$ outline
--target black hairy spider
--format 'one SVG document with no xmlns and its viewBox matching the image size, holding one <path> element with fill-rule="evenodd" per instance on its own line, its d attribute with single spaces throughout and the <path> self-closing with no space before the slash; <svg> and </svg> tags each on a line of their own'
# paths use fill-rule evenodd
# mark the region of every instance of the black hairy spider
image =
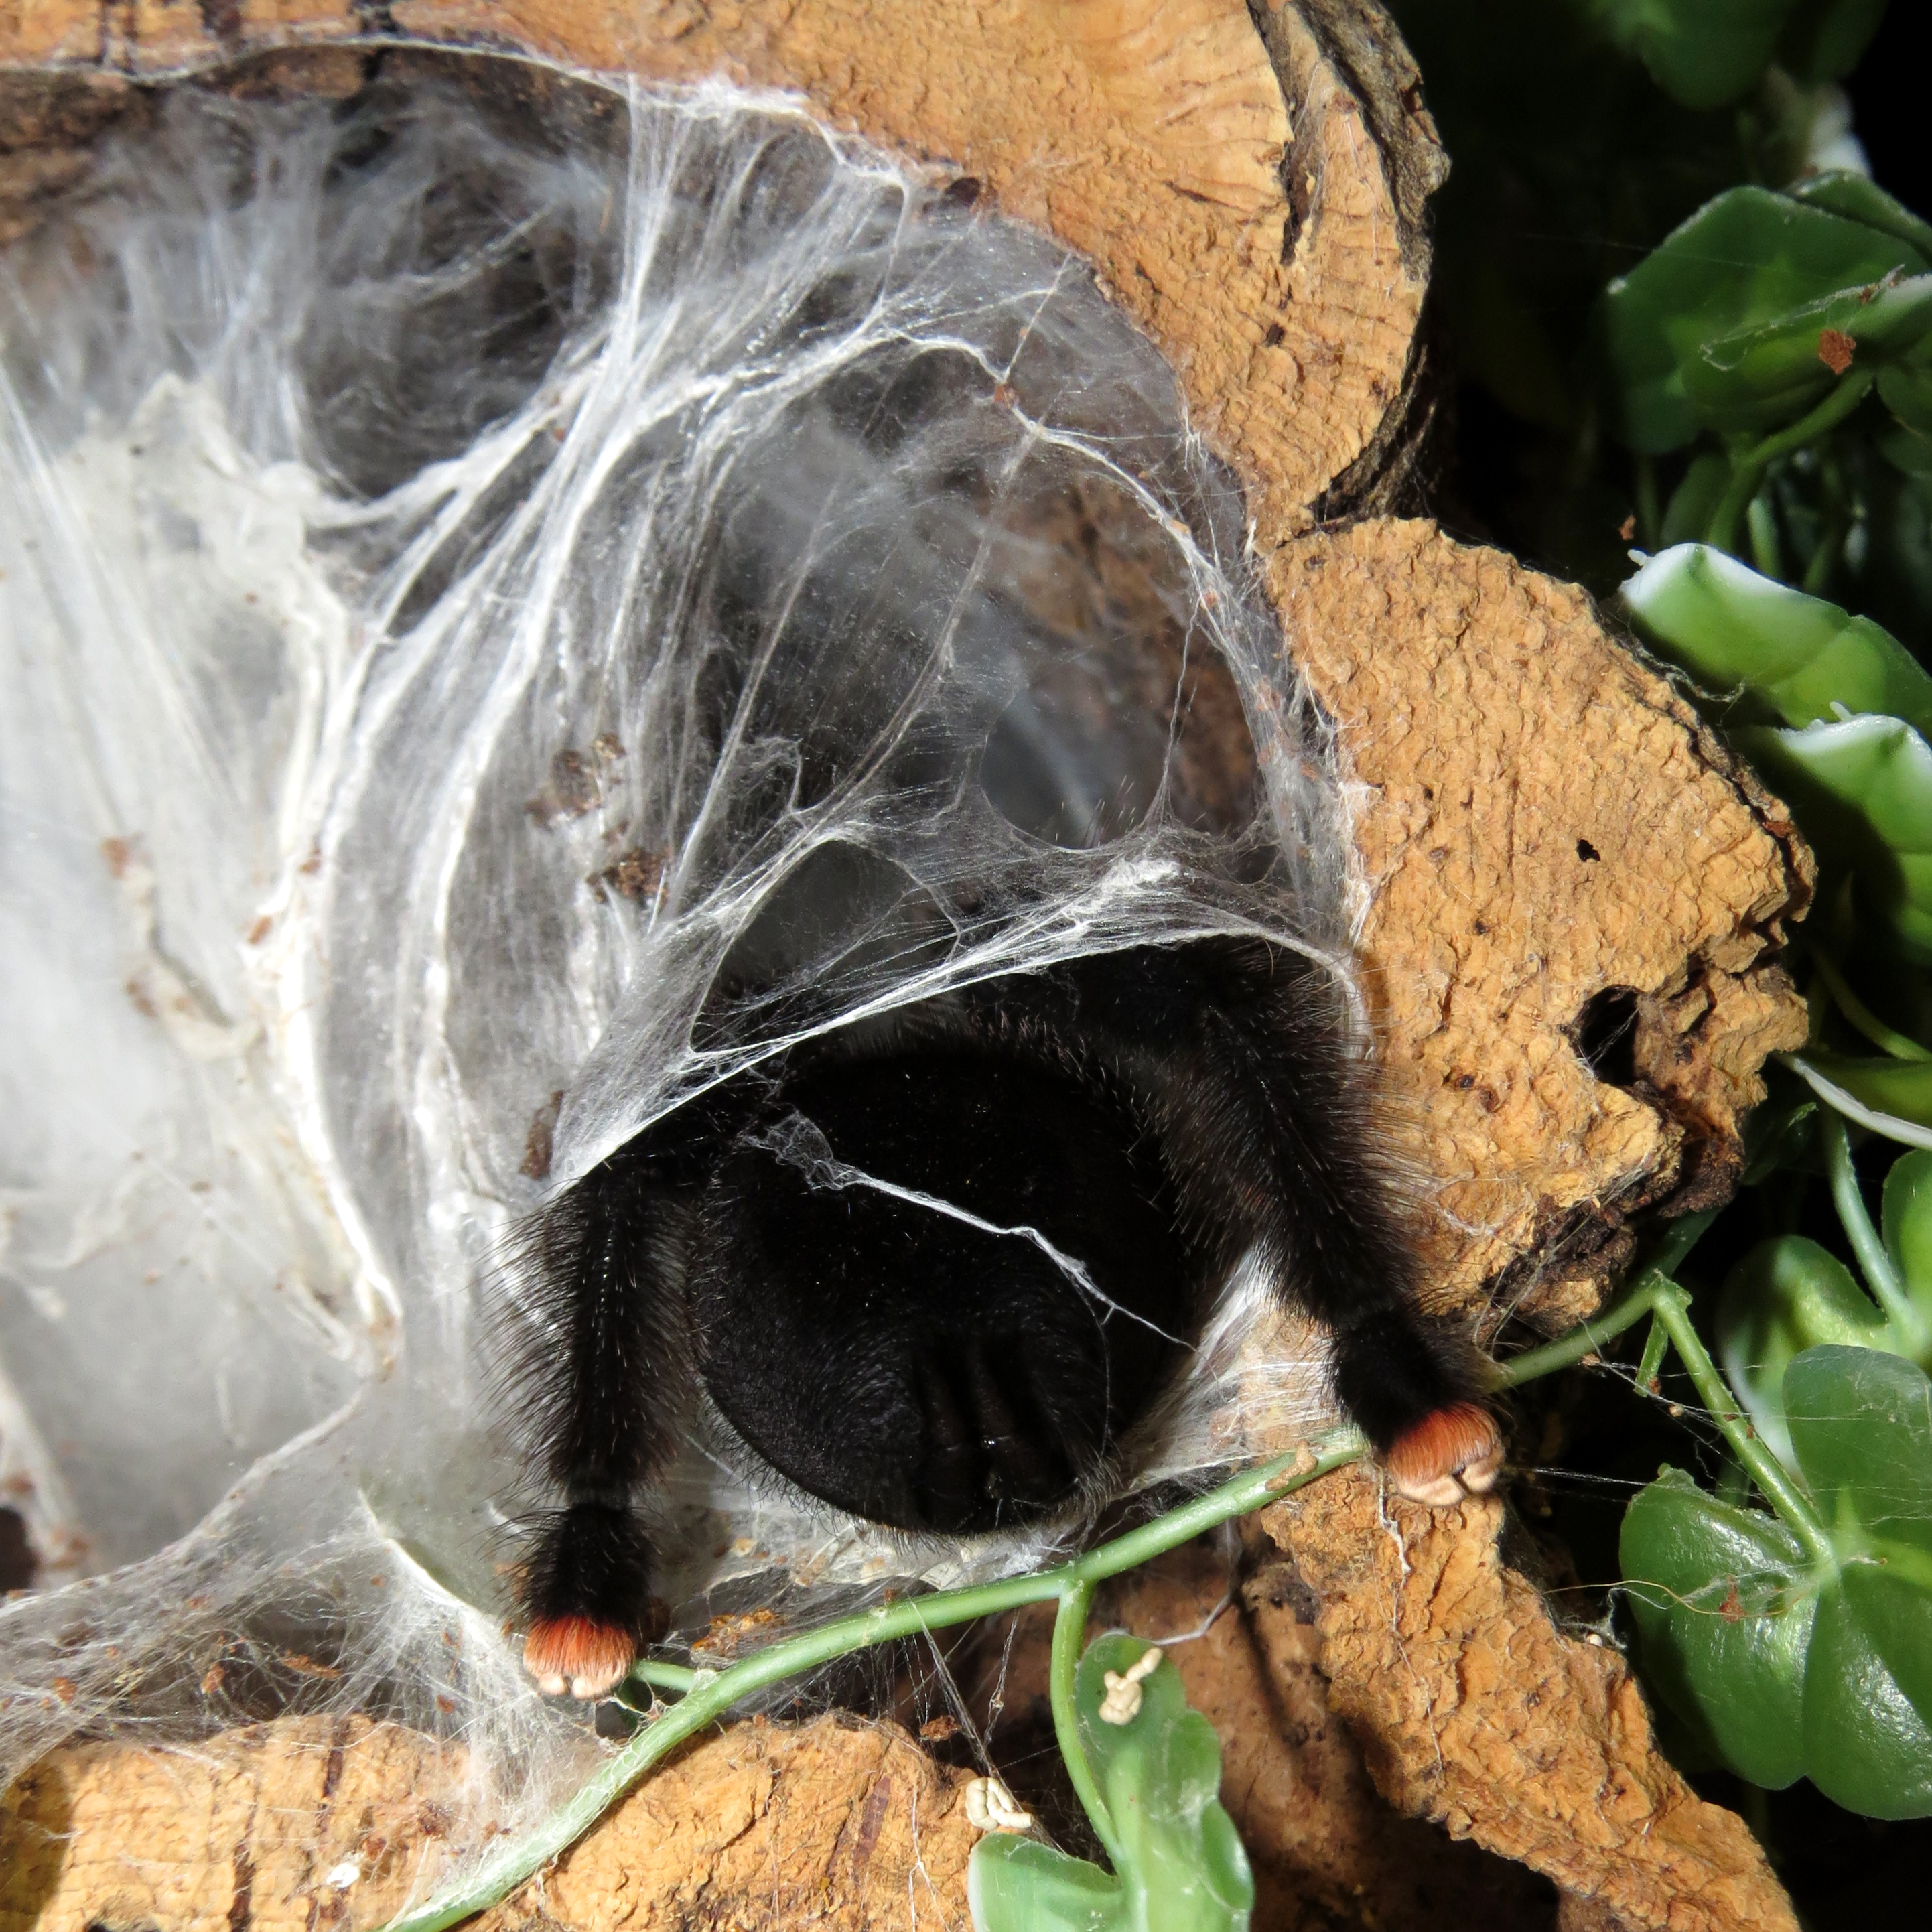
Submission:
<svg viewBox="0 0 1932 1932">
<path fill-rule="evenodd" d="M 1373 1149 L 1366 1071 L 1349 1052 L 1338 989 L 1327 972 L 1258 939 L 1221 938 L 1114 952 L 995 980 L 836 1030 L 712 1090 L 640 1134 L 560 1197 L 536 1225 L 529 1258 L 550 1342 L 524 1366 L 542 1466 L 566 1498 L 539 1526 L 524 1574 L 526 1664 L 548 1691 L 599 1696 L 622 1676 L 644 1636 L 653 1555 L 638 1498 L 666 1456 L 695 1381 L 748 1448 L 800 1488 L 843 1510 L 910 1532 L 985 1532 L 1069 1513 L 1102 1490 L 1126 1438 L 1152 1410 L 1237 1262 L 1254 1252 L 1278 1292 L 1331 1331 L 1336 1390 L 1406 1495 L 1441 1504 L 1490 1486 L 1502 1458 L 1472 1348 L 1423 1320 L 1413 1303 L 1414 1258 Z"/>
</svg>

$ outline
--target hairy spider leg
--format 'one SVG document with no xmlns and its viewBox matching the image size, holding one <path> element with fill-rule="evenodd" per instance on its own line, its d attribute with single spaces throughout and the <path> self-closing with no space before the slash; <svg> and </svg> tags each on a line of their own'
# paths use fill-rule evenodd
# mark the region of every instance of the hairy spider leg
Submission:
<svg viewBox="0 0 1932 1932">
<path fill-rule="evenodd" d="M 726 1088 L 686 1106 L 614 1154 L 550 1205 L 531 1231 L 523 1271 L 538 1317 L 515 1370 L 524 1435 L 538 1450 L 542 1472 L 564 1492 L 562 1504 L 538 1518 L 522 1568 L 520 1594 L 527 1620 L 524 1662 L 546 1692 L 596 1698 L 616 1687 L 650 1636 L 653 1549 L 638 1495 L 668 1457 L 689 1358 L 680 1288 L 687 1226 L 706 1167 L 742 1120 L 745 1096 Z"/>
<path fill-rule="evenodd" d="M 1480 1402 L 1480 1360 L 1472 1347 L 1421 1316 L 1416 1298 L 1418 1266 L 1377 1143 L 1369 1070 L 1352 1052 L 1339 987 L 1323 968 L 1258 938 L 1232 937 L 1115 952 L 1063 963 L 1031 978 L 990 983 L 974 993 L 981 1023 L 1010 1036 L 1032 1036 L 1035 1049 L 1092 1062 L 1147 1094 L 1177 1184 L 1186 1230 L 1225 1270 L 1257 1246 L 1277 1292 L 1319 1322 L 1334 1336 L 1334 1384 L 1342 1406 L 1378 1450 L 1399 1492 L 1440 1506 L 1492 1486 L 1503 1460 L 1500 1432 Z"/>
</svg>

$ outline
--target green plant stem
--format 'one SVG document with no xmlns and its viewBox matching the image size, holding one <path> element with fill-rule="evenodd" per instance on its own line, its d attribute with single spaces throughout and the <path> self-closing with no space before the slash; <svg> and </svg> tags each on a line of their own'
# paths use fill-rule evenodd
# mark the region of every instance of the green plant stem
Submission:
<svg viewBox="0 0 1932 1932">
<path fill-rule="evenodd" d="M 1041 1573 L 888 1604 L 779 1641 L 716 1674 L 647 1662 L 638 1670 L 640 1678 L 685 1691 L 681 1701 L 653 1714 L 634 1736 L 605 1759 L 584 1785 L 536 1828 L 502 1842 L 464 1883 L 389 1924 L 386 1932 L 437 1932 L 494 1904 L 583 1834 L 650 1767 L 754 1693 L 864 1647 L 921 1634 L 1058 1597 L 1133 1568 L 1236 1515 L 1245 1514 L 1362 1456 L 1366 1446 L 1354 1429 L 1334 1430 L 1319 1443 L 1262 1465 L 1071 1562 Z"/>
<path fill-rule="evenodd" d="M 1759 490 L 1765 471 L 1772 462 L 1814 441 L 1850 415 L 1870 390 L 1875 376 L 1868 368 L 1842 377 L 1822 402 L 1798 422 L 1731 457 L 1732 476 L 1707 526 L 1706 542 L 1734 554 L 1737 525 Z"/>
<path fill-rule="evenodd" d="M 1690 1294 L 1673 1281 L 1660 1277 L 1648 1282 L 1645 1290 L 1694 1383 L 1702 1402 L 1737 1456 L 1776 1512 L 1804 1544 L 1814 1560 L 1824 1564 L 1835 1562 L 1832 1542 L 1813 1508 L 1751 1429 L 1697 1334 L 1689 1316 Z"/>
<path fill-rule="evenodd" d="M 1682 1217 L 1671 1225 L 1654 1247 L 1631 1286 L 1612 1306 L 1554 1340 L 1516 1356 L 1496 1369 L 1492 1384 L 1497 1388 L 1512 1388 L 1580 1362 L 1655 1311 L 1653 1291 L 1682 1262 L 1713 1220 L 1717 1210 Z M 1646 1384 L 1660 1366 L 1664 1348 L 1654 1323 L 1640 1369 L 1640 1382 Z"/>
<path fill-rule="evenodd" d="M 1641 1391 L 1651 1392 L 1658 1379 L 1669 1344 L 1669 1336 L 1663 1324 L 1656 1319 L 1654 1310 L 1636 1372 L 1636 1384 Z"/>
<path fill-rule="evenodd" d="M 674 1690 L 681 1696 L 688 1694 L 706 1673 L 696 1669 L 647 1658 L 634 1665 L 631 1676 L 656 1688 Z"/>
<path fill-rule="evenodd" d="M 1646 550 L 1654 550 L 1660 541 L 1661 524 L 1659 494 L 1654 457 L 1640 452 L 1635 458 L 1635 475 L 1637 526 L 1640 538 Z"/>
<path fill-rule="evenodd" d="M 1733 1456 L 1725 1455 L 1713 1490 L 1719 1500 L 1740 1508 L 1749 1504 L 1752 1483 L 1748 1470 Z"/>
<path fill-rule="evenodd" d="M 1846 534 L 1846 520 L 1842 513 L 1835 510 L 1807 564 L 1798 586 L 1808 595 L 1822 597 L 1828 586 Z"/>
<path fill-rule="evenodd" d="M 1049 1685 L 1050 1701 L 1057 1738 L 1074 1789 L 1116 1871 L 1122 1868 L 1120 1848 L 1111 1814 L 1096 1780 L 1082 1738 L 1075 1690 L 1076 1671 L 1084 1642 L 1085 1631 L 1095 1586 L 1084 1579 L 1067 1586 L 1060 1595 L 1052 1644 Z"/>
<path fill-rule="evenodd" d="M 1783 560 L 1774 510 L 1768 498 L 1761 493 L 1754 496 L 1748 506 L 1746 520 L 1751 548 L 1753 564 L 1760 574 L 1781 581 L 1784 577 Z"/>
<path fill-rule="evenodd" d="M 1499 1390 L 1515 1388 L 1583 1360 L 1654 1312 L 1652 1284 L 1647 1278 L 1628 1291 L 1610 1307 L 1552 1341 L 1525 1352 L 1497 1366 L 1491 1385 Z"/>
<path fill-rule="evenodd" d="M 1649 1316 L 1654 1324 L 1640 1365 L 1646 1382 L 1657 1372 L 1663 1358 L 1656 1332 L 1660 1328 L 1682 1360 L 1700 1398 L 1738 1459 L 1775 1510 L 1819 1562 L 1833 1561 L 1832 1544 L 1814 1510 L 1751 1429 L 1690 1321 L 1690 1293 L 1670 1278 L 1668 1270 L 1678 1264 L 1715 1215 L 1710 1210 L 1676 1223 L 1658 1246 L 1635 1284 L 1610 1310 L 1556 1341 L 1511 1359 L 1497 1372 L 1496 1386 L 1511 1388 L 1580 1361 Z"/>
<path fill-rule="evenodd" d="M 1888 1026 L 1874 1013 L 1852 990 L 1837 966 L 1820 951 L 1814 951 L 1811 962 L 1831 998 L 1853 1028 L 1890 1057 L 1908 1062 L 1922 1063 L 1932 1060 L 1932 1051 Z"/>
<path fill-rule="evenodd" d="M 661 1708 L 566 1802 L 532 1831 L 503 1842 L 464 1882 L 387 1926 L 383 1932 L 437 1932 L 494 1905 L 579 1838 L 650 1768 L 754 1693 L 862 1648 L 1058 1598 L 1050 1687 L 1056 1730 L 1075 1786 L 1111 1857 L 1114 1831 L 1079 1737 L 1072 1684 L 1094 1586 L 1180 1545 L 1231 1517 L 1247 1514 L 1363 1456 L 1366 1446 L 1357 1430 L 1343 1426 L 1312 1445 L 1262 1465 L 1072 1562 L 1042 1573 L 890 1603 L 777 1642 L 718 1672 L 647 1659 L 634 1670 L 637 1680 L 682 1694 L 679 1703 Z M 1708 1212 L 1672 1223 L 1633 1288 L 1611 1310 L 1563 1338 L 1516 1357 L 1496 1372 L 1496 1388 L 1514 1388 L 1577 1362 L 1649 1315 L 1654 1325 L 1643 1358 L 1653 1375 L 1661 1359 L 1660 1331 L 1676 1347 L 1712 1416 L 1772 1504 L 1821 1562 L 1832 1560 L 1832 1545 L 1814 1512 L 1748 1428 L 1688 1319 L 1689 1294 L 1669 1277 L 1714 1216 Z"/>
<path fill-rule="evenodd" d="M 1915 1355 L 1923 1352 L 1929 1340 L 1924 1316 L 1906 1293 L 1866 1209 L 1851 1154 L 1848 1133 L 1843 1118 L 1829 1108 L 1823 1110 L 1822 1130 L 1831 1188 L 1838 1216 L 1870 1290 L 1884 1310 L 1894 1330 Z"/>
</svg>

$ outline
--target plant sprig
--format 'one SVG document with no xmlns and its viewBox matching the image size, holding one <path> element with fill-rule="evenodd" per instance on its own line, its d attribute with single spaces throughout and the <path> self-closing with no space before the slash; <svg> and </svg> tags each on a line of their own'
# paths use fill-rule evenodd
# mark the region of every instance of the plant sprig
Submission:
<svg viewBox="0 0 1932 1932">
<path fill-rule="evenodd" d="M 1275 1458 L 1072 1561 L 1044 1571 L 967 1588 L 902 1599 L 780 1640 L 717 1673 L 646 1660 L 633 1671 L 636 1680 L 681 1692 L 678 1702 L 654 1711 L 637 1734 L 607 1758 L 572 1796 L 531 1831 L 507 1838 L 461 1883 L 389 1922 L 383 1932 L 437 1932 L 496 1904 L 576 1840 L 658 1762 L 754 1694 L 862 1649 L 1057 1598 L 1063 1606 L 1059 1626 L 1074 1628 L 1073 1652 L 1095 1586 L 1175 1548 L 1231 1518 L 1250 1513 L 1362 1457 L 1366 1446 L 1357 1430 L 1343 1426 L 1289 1454 Z M 1079 1742 L 1072 1702 L 1072 1659 L 1060 1668 L 1057 1635 L 1054 1715 L 1071 1774 L 1105 1844 L 1111 1826 Z"/>
<path fill-rule="evenodd" d="M 571 1798 L 532 1830 L 505 1840 L 464 1881 L 382 1928 L 382 1932 L 436 1932 L 496 1904 L 575 1841 L 656 1764 L 755 1694 L 860 1650 L 1050 1600 L 1058 1604 L 1050 1674 L 1050 1700 L 1057 1736 L 1076 1792 L 1109 1858 L 1119 1863 L 1122 1844 L 1082 1742 L 1075 1685 L 1088 1616 L 1096 1586 L 1363 1458 L 1367 1447 L 1358 1431 L 1346 1425 L 1251 1470 L 1073 1560 L 1043 1571 L 970 1587 L 902 1599 L 777 1641 L 720 1672 L 645 1658 L 634 1668 L 632 1681 L 676 1694 L 678 1702 L 654 1709 L 636 1736 L 612 1753 Z M 1762 1445 L 1689 1320 L 1689 1293 L 1670 1277 L 1714 1216 L 1707 1212 L 1671 1224 L 1629 1288 L 1610 1308 L 1559 1338 L 1496 1366 L 1491 1380 L 1499 1393 L 1589 1360 L 1616 1338 L 1649 1316 L 1654 1329 L 1638 1372 L 1642 1382 L 1655 1375 L 1666 1342 L 1678 1350 L 1718 1426 L 1780 1514 L 1808 1546 L 1828 1556 L 1831 1544 L 1809 1502 Z"/>
</svg>

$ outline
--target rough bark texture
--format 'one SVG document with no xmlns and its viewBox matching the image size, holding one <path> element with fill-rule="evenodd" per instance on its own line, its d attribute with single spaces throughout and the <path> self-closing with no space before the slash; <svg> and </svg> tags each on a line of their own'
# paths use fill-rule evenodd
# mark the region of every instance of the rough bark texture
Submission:
<svg viewBox="0 0 1932 1932">
<path fill-rule="evenodd" d="M 1376 518 L 1294 540 L 1273 554 L 1268 582 L 1296 652 L 1340 727 L 1354 778 L 1364 787 L 1356 837 L 1371 900 L 1364 938 L 1389 1085 L 1418 1138 L 1418 1163 L 1433 1193 L 1437 1292 L 1445 1305 L 1534 1314 L 1561 1328 L 1591 1310 L 1632 1210 L 1666 1199 L 1677 1212 L 1725 1198 L 1738 1172 L 1739 1118 L 1763 1094 L 1758 1072 L 1767 1053 L 1802 1043 L 1804 1009 L 1768 956 L 1808 892 L 1809 862 L 1780 807 L 1745 784 L 1687 704 L 1602 629 L 1586 596 L 1489 551 L 1453 543 L 1426 521 Z M 1609 1039 L 1590 1064 L 1594 1000 Z"/>
<path fill-rule="evenodd" d="M 291 1719 L 227 1732 L 192 1750 L 82 1744 L 56 1752 L 0 1798 L 0 1932 L 351 1932 L 379 1925 L 434 1880 L 448 1820 L 436 1798 L 461 1776 L 460 1757 L 416 1733 L 362 1720 Z M 555 1866 L 474 1923 L 479 1932 L 518 1932 L 534 1925 L 585 1932 L 616 1923 L 637 1928 L 827 1924 L 842 1928 L 964 1929 L 964 1869 L 975 1834 L 958 1798 L 965 1775 L 936 1765 L 900 1728 L 833 1714 L 796 1728 L 753 1720 L 694 1746 L 630 1796 Z"/>
<path fill-rule="evenodd" d="M 1380 1799 L 1366 1772 L 1360 1743 L 1333 1708 L 1321 1662 L 1317 1600 L 1257 1532 L 1269 1561 L 1244 1582 L 1227 1554 L 1205 1541 L 1187 1546 L 1104 1589 L 1096 1599 L 1089 1631 L 1120 1628 L 1165 1645 L 1193 1705 L 1214 1722 L 1222 1748 L 1222 1798 L 1249 1850 L 1256 1880 L 1256 1932 L 1434 1932 L 1444 1925 L 1479 1922 L 1488 1932 L 1551 1932 L 1556 1902 L 1548 1883 L 1421 1819 L 1402 1816 Z M 1043 1605 L 991 1626 L 965 1678 L 968 1705 L 1024 1802 L 1060 1828 L 1072 1795 L 1059 1772 L 1046 1694 L 1053 1610 Z"/>
<path fill-rule="evenodd" d="M 1443 172 L 1438 145 L 1412 83 L 1378 88 L 1370 110 L 1322 45 L 1348 41 L 1356 65 L 1379 74 L 1376 43 L 1400 44 L 1370 9 L 1344 5 L 1258 9 L 1270 24 L 1267 44 L 1240 0 L 1010 0 L 921 8 L 886 0 L 404 0 L 380 10 L 330 0 L 231 0 L 222 5 L 138 0 L 93 8 L 73 0 L 16 0 L 0 15 L 0 64 L 92 65 L 128 76 L 178 73 L 260 48 L 345 40 L 367 33 L 377 11 L 402 36 L 520 49 L 580 66 L 687 81 L 714 74 L 802 93 L 827 122 L 984 184 L 1004 213 L 1049 229 L 1083 254 L 1182 370 L 1204 430 L 1258 485 L 1257 514 L 1273 529 L 1305 527 L 1314 501 L 1376 441 L 1402 386 L 1426 280 L 1427 254 L 1416 223 L 1424 187 Z M 1378 158 L 1378 134 L 1400 155 L 1401 196 Z"/>
<path fill-rule="evenodd" d="M 1639 1204 L 1685 1210 L 1728 1189 L 1763 1055 L 1801 1037 L 1802 1010 L 1769 958 L 1808 892 L 1808 863 L 1779 808 L 1736 772 L 1665 686 L 1606 634 L 1582 594 L 1414 521 L 1396 521 L 1430 404 L 1416 328 L 1430 268 L 1424 204 L 1445 167 L 1406 50 L 1367 0 L 989 0 L 916 7 L 895 0 L 0 0 L 0 240 L 85 177 L 88 142 L 148 110 L 144 80 L 249 57 L 242 84 L 352 89 L 372 28 L 684 81 L 713 74 L 800 92 L 818 112 L 945 176 L 973 175 L 1005 213 L 1051 228 L 1174 359 L 1202 433 L 1248 488 L 1256 550 L 1292 645 L 1342 727 L 1367 896 L 1364 947 L 1396 1099 L 1431 1199 L 1437 1300 L 1562 1324 L 1593 1304 Z M 1368 1475 L 1329 1482 L 1270 1520 L 1322 1607 L 1273 1583 L 1196 1658 L 1227 1648 L 1218 1678 L 1183 1664 L 1228 1744 L 1230 1797 L 1273 1894 L 1346 1924 L 1421 1924 L 1420 1831 L 1372 1810 L 1330 1707 L 1364 1742 L 1368 1770 L 1387 1797 L 1561 1881 L 1568 1924 L 1786 1926 L 1790 1911 L 1741 1824 L 1695 1800 L 1652 1750 L 1639 1696 L 1618 1658 L 1558 1633 L 1532 1587 L 1497 1556 L 1498 1506 L 1381 1516 Z M 436 1772 L 419 1741 L 362 1732 L 327 1793 L 334 1744 L 287 1723 L 168 1755 L 82 1745 L 52 1759 L 6 1799 L 0 1928 L 109 1924 L 374 1924 L 379 1886 L 434 1846 L 417 1804 Z M 946 1774 L 896 1732 L 826 1723 L 799 1732 L 739 1727 L 662 1773 L 512 1912 L 505 1928 L 549 1916 L 572 1924 L 958 1922 L 966 1832 Z M 317 1888 L 318 1852 L 278 1864 L 284 1836 L 369 1864 L 347 1888 Z M 110 1876 L 112 1847 L 140 1844 L 137 1875 Z"/>
<path fill-rule="evenodd" d="M 1699 1798 L 1655 1750 L 1643 1701 L 1626 1664 L 1612 1649 L 1560 1634 L 1535 1586 L 1503 1562 L 1496 1546 L 1503 1505 L 1490 1498 L 1435 1512 L 1388 1496 L 1376 1472 L 1357 1466 L 1273 1507 L 1262 1522 L 1321 1604 L 1322 1661 L 1332 1707 L 1364 1741 L 1370 1774 L 1393 1803 L 1544 1874 L 1634 1927 L 1686 1932 L 1748 1928 L 1796 1932 L 1798 1921 L 1742 1820 Z M 1277 1673 L 1293 1666 L 1303 1644 L 1293 1613 L 1274 1608 L 1264 1581 L 1254 1607 L 1257 1640 Z"/>
</svg>

